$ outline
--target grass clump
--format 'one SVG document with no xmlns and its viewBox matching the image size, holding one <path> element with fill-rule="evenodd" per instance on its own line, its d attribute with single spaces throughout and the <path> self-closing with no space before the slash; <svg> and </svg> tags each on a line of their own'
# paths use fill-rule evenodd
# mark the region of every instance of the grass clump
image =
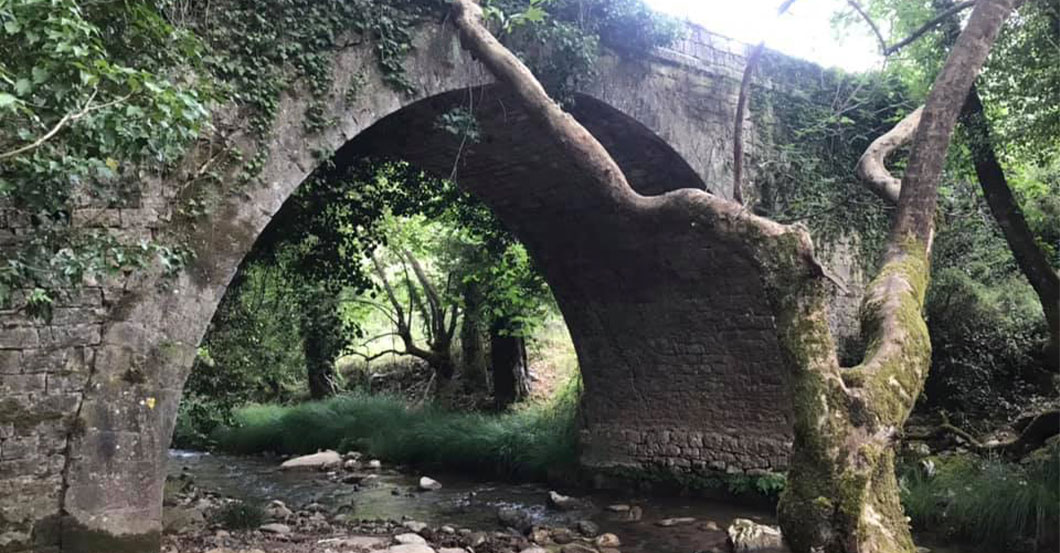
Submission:
<svg viewBox="0 0 1060 553">
<path fill-rule="evenodd" d="M 227 529 L 232 530 L 240 530 L 253 529 L 257 528 L 263 524 L 265 516 L 263 507 L 260 504 L 241 501 L 235 501 L 226 504 L 218 508 L 213 517 L 215 522 Z"/>
<path fill-rule="evenodd" d="M 577 433 L 575 421 L 579 391 L 577 382 L 573 381 L 549 403 L 534 405 L 499 415 L 451 412 L 432 406 L 409 408 L 402 400 L 392 397 L 355 394 L 292 406 L 254 405 L 237 410 L 234 414 L 235 424 L 216 433 L 215 439 L 222 450 L 244 454 L 270 451 L 286 454 L 307 454 L 323 449 L 357 450 L 374 457 L 395 463 L 437 466 L 443 468 L 492 474 L 506 478 L 535 479 L 547 477 L 551 471 L 573 466 L 577 457 Z"/>
<path fill-rule="evenodd" d="M 1055 530 L 1060 520 L 1060 446 L 1055 444 L 1018 463 L 964 454 L 928 458 L 914 467 L 903 468 L 900 475 L 903 505 L 915 528 L 957 539 L 1007 546 L 1013 551 L 1019 544 L 1040 546 L 1056 539 Z"/>
</svg>

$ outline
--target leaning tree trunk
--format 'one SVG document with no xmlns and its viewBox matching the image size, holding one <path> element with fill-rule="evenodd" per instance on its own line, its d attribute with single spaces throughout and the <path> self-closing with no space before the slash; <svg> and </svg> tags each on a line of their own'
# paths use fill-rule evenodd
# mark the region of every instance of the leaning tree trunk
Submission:
<svg viewBox="0 0 1060 553">
<path fill-rule="evenodd" d="M 780 345 L 787 368 L 793 372 L 795 415 L 795 442 L 787 489 L 779 507 L 780 522 L 791 547 L 798 553 L 911 553 L 914 547 L 900 503 L 894 469 L 895 441 L 924 383 L 930 361 L 930 342 L 921 312 L 928 279 L 937 185 L 958 111 L 1003 22 L 1017 0 L 980 0 L 934 85 L 924 110 L 898 203 L 898 212 L 889 238 L 883 268 L 868 289 L 863 312 L 864 328 L 869 344 L 865 363 L 852 369 L 840 369 L 828 324 L 826 274 L 814 258 L 812 243 L 806 231 L 778 224 L 749 213 L 740 205 L 688 188 L 649 198 L 633 192 L 615 161 L 589 132 L 550 99 L 528 69 L 483 26 L 481 9 L 471 0 L 454 0 L 455 19 L 465 46 L 520 100 L 533 122 L 547 130 L 579 170 L 592 178 L 585 191 L 616 217 L 685 220 L 708 240 L 723 240 L 744 245 L 750 259 L 759 266 L 762 283 L 773 310 Z"/>
<path fill-rule="evenodd" d="M 1018 203 L 1012 193 L 995 151 L 984 109 L 977 89 L 973 86 L 963 106 L 961 122 L 967 132 L 974 167 L 987 203 L 1006 240 L 1020 269 L 1038 295 L 1041 302 L 1050 335 L 1047 362 L 1054 371 L 1059 369 L 1057 356 L 1060 351 L 1060 277 L 1049 263 L 1045 254 L 1038 245 Z"/>
<path fill-rule="evenodd" d="M 502 325 L 495 324 L 490 327 L 490 348 L 491 368 L 493 376 L 494 401 L 497 409 L 502 410 L 529 395 L 529 377 L 525 339 L 502 331 Z"/>
</svg>

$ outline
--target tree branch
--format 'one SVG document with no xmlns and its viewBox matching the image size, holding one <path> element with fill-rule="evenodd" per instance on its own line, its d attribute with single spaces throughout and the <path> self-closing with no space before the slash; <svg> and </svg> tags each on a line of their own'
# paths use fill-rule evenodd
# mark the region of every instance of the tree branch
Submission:
<svg viewBox="0 0 1060 553">
<path fill-rule="evenodd" d="M 857 0 L 848 0 L 848 4 L 854 9 L 871 28 L 878 41 L 881 53 L 885 53 L 888 49 L 886 41 L 879 28 Z"/>
<path fill-rule="evenodd" d="M 931 30 L 949 17 L 975 5 L 976 0 L 966 0 L 951 7 L 941 12 L 917 29 L 904 39 L 888 47 L 882 48 L 882 55 L 887 56 L 895 53 L 904 47 L 914 42 L 927 32 Z"/>
<path fill-rule="evenodd" d="M 858 161 L 856 168 L 857 176 L 868 186 L 870 190 L 885 201 L 892 205 L 898 205 L 901 188 L 901 180 L 891 175 L 885 165 L 886 158 L 895 150 L 911 142 L 915 134 L 923 112 L 922 106 L 907 115 L 892 129 L 872 142 Z"/>
</svg>

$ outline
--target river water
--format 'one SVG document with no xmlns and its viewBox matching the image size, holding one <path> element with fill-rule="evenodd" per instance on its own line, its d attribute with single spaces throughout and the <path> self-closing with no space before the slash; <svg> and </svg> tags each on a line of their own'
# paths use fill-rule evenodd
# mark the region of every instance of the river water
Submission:
<svg viewBox="0 0 1060 553">
<path fill-rule="evenodd" d="M 376 476 L 358 485 L 330 480 L 320 472 L 291 472 L 279 470 L 280 460 L 254 456 L 245 457 L 174 450 L 170 452 L 169 472 L 173 477 L 188 472 L 198 487 L 230 497 L 264 503 L 277 498 L 293 509 L 316 503 L 361 519 L 417 520 L 437 527 L 444 524 L 481 530 L 502 529 L 496 514 L 502 508 L 516 509 L 528 513 L 536 524 L 548 526 L 571 526 L 579 520 L 590 520 L 598 524 L 603 532 L 611 532 L 621 537 L 623 553 L 691 553 L 724 544 L 724 529 L 736 518 L 748 518 L 761 523 L 775 524 L 775 516 L 766 510 L 695 498 L 649 496 L 636 493 L 570 491 L 572 495 L 586 500 L 591 505 L 576 511 L 560 512 L 545 507 L 549 488 L 538 484 L 518 484 L 479 480 L 462 475 L 431 472 L 429 476 L 444 484 L 441 490 L 421 492 L 416 489 L 420 474 L 399 472 L 385 468 L 376 472 Z M 615 504 L 639 506 L 643 517 L 638 521 L 629 521 L 626 514 L 612 512 L 606 507 Z M 659 520 L 690 517 L 696 521 L 669 527 L 659 526 Z M 931 547 L 934 553 L 967 553 L 956 549 Z"/>
</svg>

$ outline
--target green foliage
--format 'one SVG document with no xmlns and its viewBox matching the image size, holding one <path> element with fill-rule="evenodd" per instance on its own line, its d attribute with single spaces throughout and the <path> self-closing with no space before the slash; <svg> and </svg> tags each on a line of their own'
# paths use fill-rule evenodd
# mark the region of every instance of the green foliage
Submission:
<svg viewBox="0 0 1060 553">
<path fill-rule="evenodd" d="M 209 436 L 219 424 L 231 423 L 231 410 L 249 402 L 288 402 L 304 394 L 305 361 L 301 345 L 302 338 L 294 322 L 299 320 L 300 310 L 295 300 L 300 290 L 283 265 L 266 266 L 250 265 L 240 271 L 222 301 L 207 332 L 186 384 L 174 435 L 174 446 L 203 449 L 210 445 Z"/>
<path fill-rule="evenodd" d="M 576 415 L 580 384 L 574 380 L 551 404 L 533 406 L 501 415 L 487 415 L 449 412 L 434 407 L 410 408 L 398 399 L 379 396 L 350 395 L 288 407 L 272 405 L 249 406 L 236 412 L 236 426 L 218 432 L 218 442 L 223 450 L 238 453 L 273 451 L 284 453 L 310 453 L 322 448 L 353 449 L 390 462 L 437 466 L 513 478 L 545 478 L 550 472 L 574 466 L 577 454 Z"/>
<path fill-rule="evenodd" d="M 922 401 L 930 408 L 941 408 L 957 414 L 959 424 L 980 429 L 994 420 L 1004 420 L 1019 413 L 1033 392 L 1027 378 L 1040 364 L 1035 355 L 1042 348 L 1045 331 L 1037 298 L 1026 282 L 1014 274 L 992 286 L 975 279 L 963 267 L 949 267 L 936 272 L 927 297 L 925 310 L 932 342 L 932 364 Z"/>
<path fill-rule="evenodd" d="M 902 501 L 907 515 L 911 517 L 914 528 L 974 542 L 1003 546 L 1009 551 L 1021 549 L 1020 544 L 1055 530 L 1060 520 L 1060 449 L 1055 444 L 1020 463 L 962 455 L 931 457 L 914 466 L 902 467 L 899 472 Z"/>
<path fill-rule="evenodd" d="M 892 77 L 871 73 L 852 75 L 836 70 L 822 70 L 807 63 L 768 54 L 761 59 L 762 72 L 773 75 L 784 75 L 795 82 L 791 87 L 754 87 L 751 111 L 754 121 L 770 133 L 764 137 L 768 144 L 754 161 L 756 183 L 761 194 L 752 205 L 756 212 L 781 222 L 801 222 L 809 227 L 818 246 L 826 248 L 854 239 L 863 268 L 871 272 L 876 268 L 887 234 L 892 209 L 866 190 L 855 174 L 857 161 L 871 141 L 888 130 L 912 108 L 901 82 Z"/>
<path fill-rule="evenodd" d="M 229 530 L 247 530 L 256 529 L 263 524 L 265 517 L 264 509 L 261 504 L 241 501 L 234 501 L 225 504 L 217 509 L 213 516 L 214 521 Z"/>
<path fill-rule="evenodd" d="M 0 62 L 0 203 L 10 205 L 26 216 L 32 233 L 15 241 L 0 271 L 0 303 L 7 303 L 14 288 L 38 288 L 38 295 L 79 284 L 83 277 L 111 275 L 160 261 L 171 269 L 182 265 L 188 255 L 179 248 L 149 241 L 125 243 L 102 231 L 73 231 L 69 225 L 76 205 L 127 206 L 136 199 L 135 181 L 140 173 L 161 171 L 180 158 L 187 146 L 207 124 L 208 85 L 181 79 L 181 69 L 201 62 L 203 51 L 192 35 L 169 24 L 151 3 L 136 1 L 84 7 L 73 0 L 7 0 L 0 3 L 0 51 L 5 52 Z"/>
<path fill-rule="evenodd" d="M 553 98 L 564 104 L 573 103 L 576 89 L 594 78 L 601 45 L 623 54 L 643 52 L 655 47 L 666 46 L 678 38 L 683 27 L 677 20 L 654 12 L 640 0 L 493 0 L 487 4 L 486 14 L 499 22 L 501 40 L 525 62 Z"/>
</svg>

